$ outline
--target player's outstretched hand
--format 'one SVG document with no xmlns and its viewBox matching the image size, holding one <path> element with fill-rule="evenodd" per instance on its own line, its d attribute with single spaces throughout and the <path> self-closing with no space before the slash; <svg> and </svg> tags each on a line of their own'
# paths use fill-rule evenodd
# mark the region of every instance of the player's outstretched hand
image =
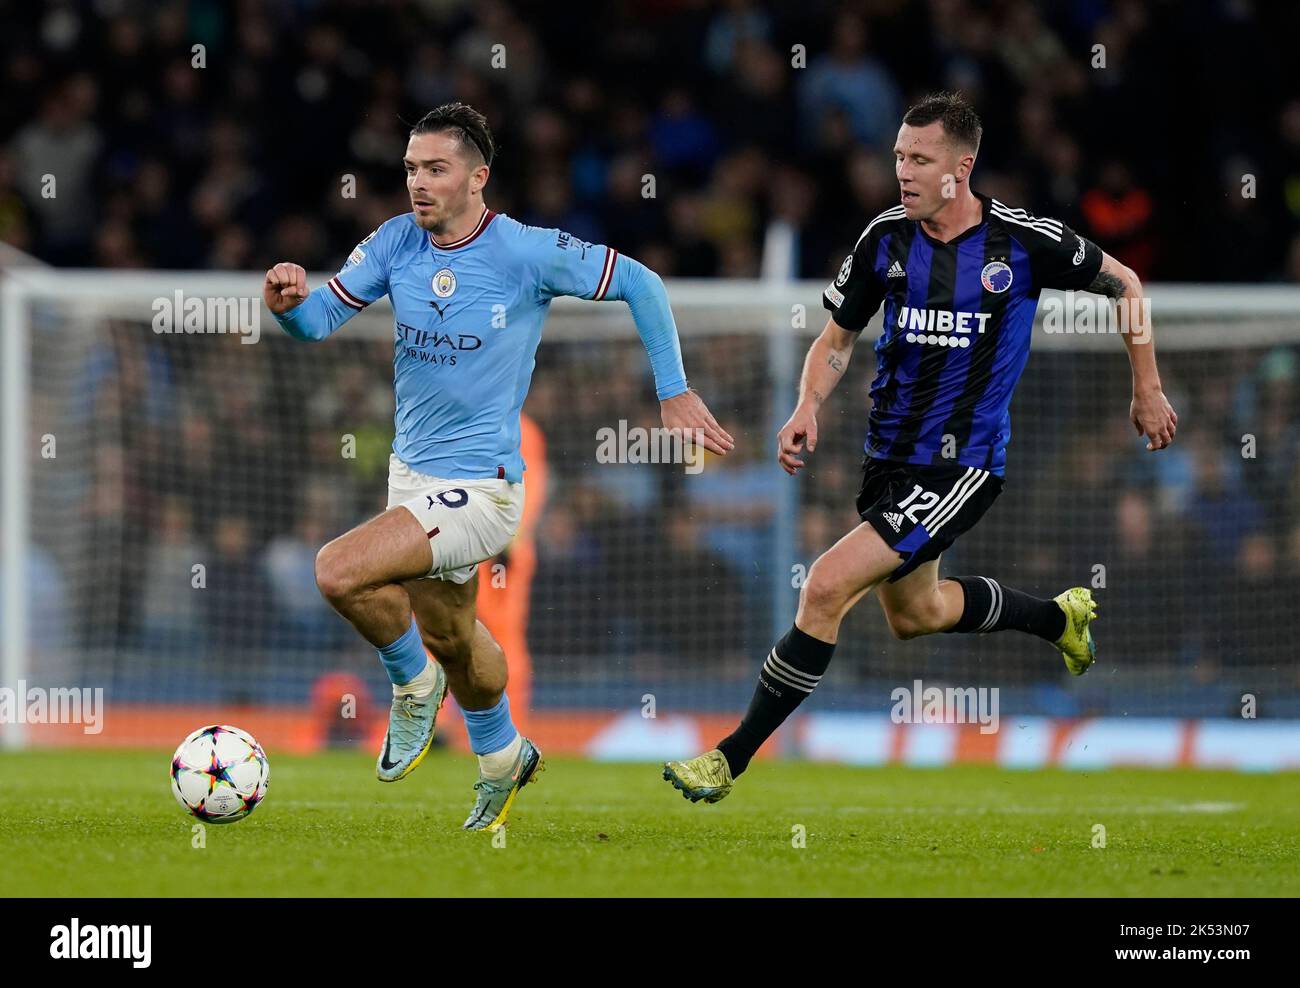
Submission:
<svg viewBox="0 0 1300 988">
<path fill-rule="evenodd" d="M 793 476 L 804 465 L 802 460 L 796 458 L 806 442 L 808 454 L 814 452 L 817 444 L 817 424 L 815 412 L 810 406 L 800 404 L 778 433 L 778 462 L 787 473 Z"/>
<path fill-rule="evenodd" d="M 1144 435 L 1148 438 L 1147 451 L 1155 451 L 1168 447 L 1172 442 L 1175 434 L 1178 416 L 1160 389 L 1150 391 L 1134 392 L 1130 410 L 1130 420 L 1135 427 L 1139 435 Z"/>
<path fill-rule="evenodd" d="M 291 262 L 280 262 L 267 271 L 263 289 L 263 298 L 268 308 L 277 315 L 282 314 L 299 305 L 308 296 L 305 268 Z"/>
<path fill-rule="evenodd" d="M 734 447 L 734 439 L 720 427 L 704 403 L 694 391 L 688 389 L 683 393 L 661 401 L 661 414 L 664 427 L 671 433 L 682 435 L 686 441 L 692 441 L 698 432 L 702 434 L 702 444 L 708 450 L 719 455 L 724 455 Z"/>
</svg>

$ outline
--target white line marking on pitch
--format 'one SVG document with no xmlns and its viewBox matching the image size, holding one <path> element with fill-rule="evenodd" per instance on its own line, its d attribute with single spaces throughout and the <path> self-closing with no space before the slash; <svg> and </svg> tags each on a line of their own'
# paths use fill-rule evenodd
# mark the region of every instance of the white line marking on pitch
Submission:
<svg viewBox="0 0 1300 988">
<path fill-rule="evenodd" d="M 931 806 L 885 805 L 837 808 L 834 812 L 851 814 L 862 813 L 899 813 L 977 815 L 998 814 L 1054 815 L 1068 812 L 1161 814 L 1166 813 L 1195 813 L 1218 814 L 1243 811 L 1247 804 L 1236 802 L 1192 802 L 1150 805 L 1068 806 L 1020 806 L 1012 805 L 990 806 Z M 825 807 L 792 807 L 789 812 L 805 812 L 824 811 Z"/>
</svg>

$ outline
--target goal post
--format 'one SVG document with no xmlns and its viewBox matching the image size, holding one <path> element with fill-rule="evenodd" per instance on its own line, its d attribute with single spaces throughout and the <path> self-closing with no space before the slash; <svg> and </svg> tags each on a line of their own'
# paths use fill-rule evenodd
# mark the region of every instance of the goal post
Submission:
<svg viewBox="0 0 1300 988">
<path fill-rule="evenodd" d="M 28 609 L 25 588 L 26 547 L 30 539 L 27 470 L 28 320 L 27 297 L 13 282 L 15 275 L 8 272 L 0 283 L 4 292 L 0 300 L 0 442 L 0 619 L 0 687 L 16 688 L 25 677 L 28 665 L 27 642 Z M 21 747 L 26 739 L 25 724 L 16 722 L 0 728 L 0 747 Z"/>
</svg>

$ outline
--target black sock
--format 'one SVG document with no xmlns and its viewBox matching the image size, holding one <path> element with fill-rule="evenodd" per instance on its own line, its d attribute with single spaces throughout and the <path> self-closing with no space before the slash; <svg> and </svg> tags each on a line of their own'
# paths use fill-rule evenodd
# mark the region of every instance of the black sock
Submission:
<svg viewBox="0 0 1300 988">
<path fill-rule="evenodd" d="M 733 778 L 738 777 L 747 767 L 755 753 L 817 685 L 829 664 L 835 646 L 811 637 L 794 625 L 776 645 L 760 671 L 759 680 L 749 707 L 739 726 L 717 746 L 728 762 Z"/>
<path fill-rule="evenodd" d="M 961 586 L 964 593 L 965 606 L 961 617 L 952 628 L 946 630 L 950 633 L 987 633 L 1005 630 L 1017 630 L 1027 632 L 1054 643 L 1065 632 L 1066 620 L 1065 612 L 1054 600 L 1037 598 L 1024 592 L 1002 586 L 996 581 L 983 576 L 949 578 Z"/>
</svg>

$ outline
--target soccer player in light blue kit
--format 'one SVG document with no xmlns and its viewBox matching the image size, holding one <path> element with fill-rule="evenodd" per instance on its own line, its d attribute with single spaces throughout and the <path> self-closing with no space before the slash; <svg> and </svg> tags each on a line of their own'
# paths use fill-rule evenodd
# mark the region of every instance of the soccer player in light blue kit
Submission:
<svg viewBox="0 0 1300 988">
<path fill-rule="evenodd" d="M 506 693 L 507 667 L 502 650 L 476 616 L 477 564 L 504 551 L 516 533 L 523 507 L 525 466 L 520 453 L 520 412 L 529 386 L 541 330 L 551 300 L 557 296 L 626 301 L 650 357 L 664 425 L 723 456 L 734 444 L 686 382 L 674 320 L 662 282 L 651 270 L 611 248 L 584 242 L 560 231 L 529 227 L 485 207 L 483 196 L 495 147 L 485 118 L 470 107 L 453 102 L 428 113 L 412 130 L 404 160 L 412 211 L 390 219 L 359 244 L 337 276 L 308 295 L 304 268 L 280 262 L 266 272 L 263 299 L 285 331 L 300 341 L 321 341 L 382 295 L 389 295 L 395 314 L 395 436 L 390 464 L 388 510 L 327 544 L 317 556 L 316 577 L 321 593 L 377 650 L 394 687 L 389 726 L 376 767 L 381 781 L 401 780 L 419 764 L 431 746 L 438 710 L 449 688 L 463 710 L 470 743 L 480 762 L 475 804 L 463 828 L 495 831 L 503 825 L 519 788 L 534 779 L 543 762 L 538 748 L 513 727 Z"/>
</svg>

